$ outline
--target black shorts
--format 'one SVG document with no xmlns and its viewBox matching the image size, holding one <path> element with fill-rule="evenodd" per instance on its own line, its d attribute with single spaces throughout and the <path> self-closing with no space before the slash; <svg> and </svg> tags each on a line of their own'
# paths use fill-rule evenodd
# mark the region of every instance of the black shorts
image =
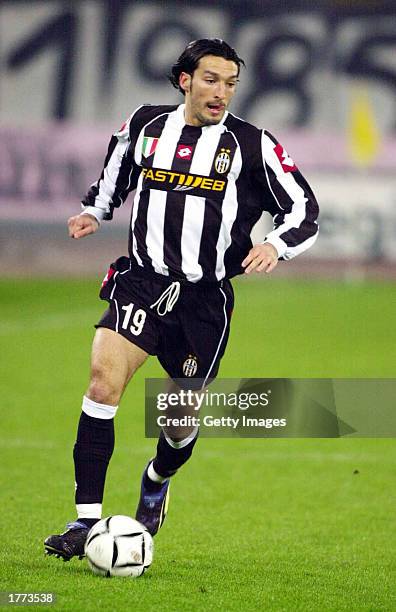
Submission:
<svg viewBox="0 0 396 612">
<path fill-rule="evenodd" d="M 154 305 L 175 280 L 154 273 L 148 277 L 144 271 L 131 267 L 130 258 L 122 257 L 111 265 L 102 285 L 100 298 L 109 302 L 109 306 L 96 327 L 104 327 L 115 331 L 148 353 L 157 356 L 163 368 L 172 379 L 185 379 L 185 386 L 193 389 L 202 387 L 202 380 L 206 384 L 216 376 L 227 344 L 234 301 L 233 289 L 229 279 L 216 284 L 206 285 L 180 281 L 179 294 L 171 311 L 161 315 L 166 309 L 167 300 L 172 298 L 164 297 L 161 304 Z M 174 286 L 171 291 L 178 292 Z"/>
</svg>

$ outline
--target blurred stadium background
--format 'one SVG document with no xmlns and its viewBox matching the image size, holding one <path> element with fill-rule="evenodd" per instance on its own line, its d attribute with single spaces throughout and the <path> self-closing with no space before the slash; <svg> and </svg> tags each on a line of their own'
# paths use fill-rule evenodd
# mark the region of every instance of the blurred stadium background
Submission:
<svg viewBox="0 0 396 612">
<path fill-rule="evenodd" d="M 395 278 L 396 242 L 396 110 L 396 4 L 392 1 L 331 2 L 295 0 L 278 2 L 262 0 L 174 1 L 30 1 L 4 0 L 0 6 L 1 34 L 0 213 L 0 273 L 4 275 L 90 275 L 103 272 L 109 260 L 126 249 L 126 225 L 130 206 L 118 212 L 112 224 L 104 224 L 101 233 L 88 242 L 72 243 L 66 238 L 65 219 L 78 210 L 81 196 L 100 173 L 109 136 L 138 105 L 146 102 L 176 103 L 181 97 L 165 80 L 169 67 L 188 41 L 201 37 L 222 37 L 234 45 L 247 64 L 231 111 L 275 133 L 311 182 L 321 206 L 321 235 L 314 249 L 287 265 L 278 266 L 277 275 L 321 276 L 344 279 Z M 262 219 L 255 231 L 256 238 L 262 237 L 269 219 Z"/>
</svg>

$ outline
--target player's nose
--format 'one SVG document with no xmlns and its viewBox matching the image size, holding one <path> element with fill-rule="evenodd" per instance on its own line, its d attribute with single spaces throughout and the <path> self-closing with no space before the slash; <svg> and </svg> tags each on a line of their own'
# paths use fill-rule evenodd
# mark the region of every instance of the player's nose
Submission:
<svg viewBox="0 0 396 612">
<path fill-rule="evenodd" d="M 216 85 L 215 93 L 215 97 L 220 100 L 223 101 L 225 97 L 226 91 L 226 86 L 224 82 L 218 81 Z"/>
</svg>

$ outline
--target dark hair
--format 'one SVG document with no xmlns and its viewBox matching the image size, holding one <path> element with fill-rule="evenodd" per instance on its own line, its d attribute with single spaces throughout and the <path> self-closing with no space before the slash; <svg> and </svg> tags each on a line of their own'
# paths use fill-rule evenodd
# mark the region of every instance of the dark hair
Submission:
<svg viewBox="0 0 396 612">
<path fill-rule="evenodd" d="M 245 66 L 244 61 L 237 55 L 236 51 L 223 40 L 215 38 L 216 39 L 201 39 L 190 42 L 178 59 L 176 63 L 172 66 L 171 73 L 168 77 L 173 86 L 184 94 L 186 94 L 179 84 L 179 79 L 182 72 L 192 75 L 196 69 L 201 58 L 208 55 L 218 56 L 234 62 L 238 68 L 238 76 L 241 65 Z"/>
</svg>

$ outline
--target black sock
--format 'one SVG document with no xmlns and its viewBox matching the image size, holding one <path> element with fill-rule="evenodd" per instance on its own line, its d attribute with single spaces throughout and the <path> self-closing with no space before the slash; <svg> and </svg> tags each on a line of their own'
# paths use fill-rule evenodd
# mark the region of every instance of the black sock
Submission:
<svg viewBox="0 0 396 612">
<path fill-rule="evenodd" d="M 187 462 L 191 455 L 198 437 L 198 433 L 187 445 L 182 448 L 173 448 L 167 441 L 163 432 L 161 431 L 157 445 L 157 453 L 153 463 L 153 468 L 156 473 L 162 477 L 167 478 L 173 475 L 183 464 Z"/>
<path fill-rule="evenodd" d="M 86 413 L 82 412 L 80 418 L 77 434 L 77 439 L 75 444 L 73 453 L 75 469 L 75 480 L 77 485 L 75 497 L 76 504 L 102 503 L 107 468 L 114 449 L 114 419 L 101 419 L 88 416 Z"/>
</svg>

